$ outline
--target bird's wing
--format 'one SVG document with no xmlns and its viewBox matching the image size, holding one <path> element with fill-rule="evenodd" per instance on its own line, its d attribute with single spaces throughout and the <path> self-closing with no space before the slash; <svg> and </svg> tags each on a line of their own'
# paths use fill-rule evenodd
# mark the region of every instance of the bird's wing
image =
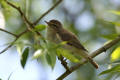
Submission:
<svg viewBox="0 0 120 80">
<path fill-rule="evenodd" d="M 77 38 L 78 37 L 75 37 L 71 39 L 68 43 L 70 45 L 75 47 L 79 49 L 83 49 L 83 50 L 87 51 L 80 42 Z"/>
<path fill-rule="evenodd" d="M 65 31 L 61 33 L 63 35 L 60 35 L 62 40 L 64 41 L 68 41 L 67 44 L 71 46 L 73 46 L 79 49 L 83 49 L 83 50 L 87 51 L 82 45 L 78 39 L 73 33 L 66 31 Z"/>
</svg>

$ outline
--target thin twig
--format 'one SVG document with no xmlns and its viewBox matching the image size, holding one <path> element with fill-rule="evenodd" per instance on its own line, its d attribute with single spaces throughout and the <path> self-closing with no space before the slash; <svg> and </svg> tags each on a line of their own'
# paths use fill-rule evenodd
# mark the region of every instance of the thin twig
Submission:
<svg viewBox="0 0 120 80">
<path fill-rule="evenodd" d="M 26 30 L 19 34 L 17 38 L 21 37 L 23 35 L 29 31 L 27 28 Z"/>
<path fill-rule="evenodd" d="M 24 31 L 18 35 L 17 36 L 13 42 L 0 52 L 0 54 L 4 53 L 6 51 L 11 47 L 12 47 L 17 40 L 24 34 L 29 31 L 27 30 Z"/>
<path fill-rule="evenodd" d="M 47 11 L 41 16 L 39 17 L 41 18 L 39 18 L 32 24 L 26 17 L 23 13 L 21 9 L 19 9 L 21 8 L 14 5 L 6 0 L 5 0 L 9 5 L 18 10 L 22 17 L 25 22 L 26 24 L 27 22 L 26 26 L 28 23 L 29 26 L 27 27 L 31 26 L 33 29 L 35 25 L 45 16 L 50 12 L 59 4 L 64 0 L 60 0 L 57 2 Z M 93 52 L 91 56 L 92 58 L 96 56 L 105 51 L 120 41 L 120 37 L 118 37 L 118 38 L 105 45 L 94 52 Z M 61 75 L 57 80 L 62 80 L 74 71 L 84 64 L 87 63 L 87 60 L 85 60 L 81 63 L 71 67 L 69 72 L 69 70 L 68 70 Z M 26 33 L 27 29 L 26 31 L 20 34 L 9 46 L 2 51 L 0 53 L 2 53 L 6 51 L 7 49 L 8 51 L 8 47 L 9 49 L 19 38 L 21 36 L 25 33 Z M 42 35 L 38 32 L 35 32 L 40 35 Z"/>
<path fill-rule="evenodd" d="M 120 41 L 120 37 L 118 37 L 114 40 L 113 40 L 107 44 L 93 52 L 91 55 L 92 59 L 93 58 L 105 51 L 110 48 L 116 44 Z M 64 72 L 61 76 L 56 79 L 58 80 L 62 80 L 74 71 L 80 67 L 84 64 L 88 62 L 89 61 L 85 60 L 80 63 L 75 65 L 70 68 L 70 71 L 68 71 Z"/>
<path fill-rule="evenodd" d="M 12 3 L 11 3 L 6 0 L 5 0 L 7 4 L 19 11 L 20 15 L 21 15 L 25 22 L 31 25 L 32 24 L 27 18 L 20 8 L 21 7 L 18 7 Z"/>
<path fill-rule="evenodd" d="M 6 51 L 11 47 L 12 47 L 15 42 L 16 42 L 18 38 L 16 38 L 12 43 L 0 52 L 0 54 L 1 54 Z"/>
<path fill-rule="evenodd" d="M 7 4 L 14 8 L 19 12 L 25 23 L 28 29 L 28 30 L 32 31 L 32 29 L 34 29 L 35 24 L 34 26 L 27 18 L 20 8 L 21 7 L 18 7 L 10 2 L 9 2 L 6 0 L 5 0 Z M 36 31 L 34 31 L 38 34 L 36 35 L 39 35 L 43 40 L 44 38 L 41 34 L 40 32 Z M 44 40 L 44 42 L 45 42 L 45 41 Z"/>
<path fill-rule="evenodd" d="M 11 3 L 6 0 L 5 0 L 7 4 L 14 8 L 19 12 L 25 23 L 28 29 L 27 29 L 23 32 L 18 35 L 13 34 L 7 31 L 0 29 L 3 31 L 15 36 L 16 38 L 12 43 L 0 52 L 0 54 L 6 51 L 11 47 L 13 46 L 13 45 L 19 38 L 20 37 L 27 32 L 28 32 L 29 29 L 29 32 L 31 28 L 28 26 L 32 26 L 32 28 L 34 28 L 33 24 L 29 21 L 25 15 L 20 8 L 21 7 L 18 7 L 15 5 Z M 39 32 L 35 32 L 40 36 L 42 36 Z"/>
<path fill-rule="evenodd" d="M 17 35 L 8 31 L 1 28 L 0 27 L 0 31 L 2 31 L 11 35 L 15 37 L 17 37 Z"/>
<path fill-rule="evenodd" d="M 63 0 L 60 0 L 54 4 L 51 8 L 38 18 L 33 24 L 35 25 L 45 16 L 49 13 L 60 4 Z"/>
</svg>

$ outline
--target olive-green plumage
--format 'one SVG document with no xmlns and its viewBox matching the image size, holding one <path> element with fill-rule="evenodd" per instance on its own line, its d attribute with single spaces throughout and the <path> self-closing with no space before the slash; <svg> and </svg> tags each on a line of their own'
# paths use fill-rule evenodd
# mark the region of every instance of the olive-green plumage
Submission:
<svg viewBox="0 0 120 80">
<path fill-rule="evenodd" d="M 49 25 L 48 26 L 47 34 L 49 38 L 48 39 L 53 42 L 58 43 L 62 41 L 67 41 L 67 44 L 63 47 L 66 49 L 70 50 L 74 53 L 78 55 L 82 56 L 86 59 L 96 68 L 98 68 L 98 64 L 95 62 L 93 60 L 88 54 L 88 52 L 82 45 L 76 36 L 71 32 L 63 28 L 62 24 L 57 20 L 50 20 L 48 23 L 47 21 L 45 22 Z"/>
</svg>

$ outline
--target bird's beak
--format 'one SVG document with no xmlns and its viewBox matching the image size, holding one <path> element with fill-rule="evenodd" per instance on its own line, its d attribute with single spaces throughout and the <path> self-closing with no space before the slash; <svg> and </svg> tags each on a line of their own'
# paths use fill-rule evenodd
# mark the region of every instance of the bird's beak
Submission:
<svg viewBox="0 0 120 80">
<path fill-rule="evenodd" d="M 45 23 L 49 24 L 49 22 L 45 21 Z"/>
</svg>

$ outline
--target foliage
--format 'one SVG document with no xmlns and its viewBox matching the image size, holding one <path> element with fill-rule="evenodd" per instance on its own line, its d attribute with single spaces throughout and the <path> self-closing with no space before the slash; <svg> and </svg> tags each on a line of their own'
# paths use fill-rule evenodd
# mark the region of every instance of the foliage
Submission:
<svg viewBox="0 0 120 80">
<path fill-rule="evenodd" d="M 71 52 L 62 48 L 58 48 L 57 51 L 57 55 L 60 56 L 61 55 L 68 59 L 72 62 L 77 63 L 81 61 L 75 57 L 72 53 L 69 53 Z"/>
<path fill-rule="evenodd" d="M 110 67 L 112 68 L 103 71 L 99 74 L 100 77 L 101 75 L 110 74 L 114 75 L 119 73 L 120 66 L 119 63 L 120 63 L 120 48 L 118 43 L 118 46 L 112 51 L 111 56 L 110 56 L 111 62 L 110 62 Z M 117 30 L 115 34 L 102 35 L 102 37 L 108 39 L 108 40 L 112 40 L 115 39 L 116 37 L 119 36 L 119 33 L 117 33 Z M 120 15 L 120 11 L 111 10 L 111 11 L 109 11 L 109 12 L 118 16 Z M 119 27 L 120 26 L 119 22 L 116 21 L 113 21 L 109 23 L 111 23 L 115 25 L 115 28 L 116 26 Z M 114 65 L 116 65 L 114 66 Z M 109 21 L 108 21 L 109 22 Z M 109 76 L 109 75 L 108 75 Z M 113 76 L 112 76 L 113 77 Z"/>
<path fill-rule="evenodd" d="M 41 31 L 45 29 L 46 27 L 46 25 L 40 24 L 36 26 L 35 27 L 35 31 Z"/>
<path fill-rule="evenodd" d="M 22 54 L 21 59 L 21 64 L 24 69 L 28 56 L 29 52 L 29 48 L 25 48 L 25 49 Z"/>
<path fill-rule="evenodd" d="M 120 68 L 120 65 L 115 65 L 117 66 L 114 66 L 111 68 L 100 73 L 99 75 L 103 75 L 106 74 L 119 72 Z"/>
<path fill-rule="evenodd" d="M 112 62 L 116 61 L 120 59 L 120 47 L 119 46 L 112 52 L 111 56 L 111 60 Z"/>
<path fill-rule="evenodd" d="M 41 16 L 40 18 L 38 16 L 43 13 L 43 5 L 41 5 L 39 6 L 40 10 L 37 9 L 37 5 L 36 4 L 34 10 L 32 4 L 33 6 L 35 0 L 28 0 L 28 3 L 26 2 L 27 0 L 21 0 L 17 1 L 11 0 L 9 1 L 19 9 L 17 10 L 11 6 L 6 3 L 5 0 L 0 0 L 1 8 L 2 6 L 3 11 L 6 21 L 7 26 L 6 28 L 11 32 L 16 33 L 14 34 L 18 36 L 13 36 L 18 39 L 13 43 L 10 44 L 15 45 L 16 45 L 18 53 L 19 53 L 20 57 L 21 66 L 24 68 L 27 62 L 27 60 L 29 57 L 33 59 L 31 60 L 36 60 L 40 58 L 45 57 L 46 61 L 53 70 L 55 68 L 57 56 L 58 57 L 62 56 L 74 63 L 78 63 L 81 61 L 69 51 L 63 48 L 62 46 L 66 45 L 67 42 L 62 42 L 58 44 L 57 44 L 50 42 L 47 41 L 45 31 L 47 27 L 42 21 L 41 19 L 49 13 L 49 12 L 46 13 L 42 15 Z M 76 5 L 71 4 L 69 7 L 74 6 L 71 8 L 69 8 L 63 5 L 59 7 L 55 10 L 55 14 L 53 11 L 53 16 L 49 16 L 56 19 L 56 15 L 58 19 L 58 20 L 62 18 L 65 19 L 60 21 L 63 23 L 64 23 L 66 29 L 70 29 L 72 31 L 78 35 L 76 36 L 80 36 L 81 43 L 85 43 L 84 45 L 88 47 L 89 49 L 94 48 L 94 44 L 95 45 L 98 43 L 106 44 L 104 43 L 115 39 L 119 36 L 119 34 L 116 29 L 116 25 L 118 27 L 120 27 L 119 17 L 120 15 L 120 11 L 111 10 L 107 12 L 109 12 L 113 15 L 117 16 L 118 19 L 116 20 L 109 20 L 107 21 L 103 19 L 106 19 L 102 16 L 100 15 L 103 15 L 104 11 L 99 11 L 103 13 L 100 13 L 96 10 L 100 10 L 95 7 L 93 7 L 102 1 L 95 2 L 94 4 L 94 0 L 86 0 L 74 0 L 76 4 Z M 99 75 L 110 74 L 114 74 L 119 73 L 120 53 L 119 54 L 120 50 L 119 43 L 118 44 L 114 50 L 107 53 L 110 53 L 111 54 L 107 56 L 110 57 L 111 63 L 110 61 L 111 65 L 117 64 L 116 65 L 111 67 L 111 68 L 104 71 L 99 74 Z M 89 16 L 92 16 L 92 19 L 88 21 L 87 22 L 86 17 L 85 17 L 84 26 L 82 21 L 81 20 L 82 16 L 84 16 L 83 14 L 89 14 Z M 81 72 L 78 77 L 82 76 L 83 77 L 88 74 L 93 76 L 93 74 L 86 73 L 85 71 Z M 78 5 L 81 5 L 78 3 L 84 3 L 83 9 L 80 10 Z M 22 33 L 25 29 L 26 31 L 28 29 L 29 31 L 22 35 L 18 33 Z M 36 18 L 39 18 L 37 25 L 33 23 L 36 21 Z M 82 29 L 84 28 L 86 23 L 88 27 L 91 27 L 88 29 Z M 89 26 L 89 21 L 93 21 L 93 25 Z M 52 0 L 52 1 L 55 5 L 55 1 L 56 2 L 60 0 Z M 70 11 L 73 9 L 78 10 L 76 11 Z M 23 12 L 21 15 L 19 10 L 20 10 Z M 48 20 L 49 18 L 45 17 L 43 20 L 47 18 Z M 105 7 L 106 9 L 104 10 L 110 10 Z M 60 14 L 60 16 L 57 16 L 57 14 Z M 28 55 L 32 54 L 32 57 Z M 90 67 L 89 65 L 87 68 L 85 67 L 86 69 Z M 85 80 L 90 80 L 89 78 Z M 99 62 L 103 62 L 102 60 Z M 107 2 L 106 0 L 105 4 Z M 28 35 L 25 34 L 29 33 L 28 34 Z M 26 39 L 27 43 L 25 41 Z M 107 16 L 110 17 L 112 16 Z M 26 21 L 28 20 L 29 22 Z M 22 36 L 25 35 L 24 37 Z M 103 40 L 106 39 L 108 40 Z"/>
</svg>

